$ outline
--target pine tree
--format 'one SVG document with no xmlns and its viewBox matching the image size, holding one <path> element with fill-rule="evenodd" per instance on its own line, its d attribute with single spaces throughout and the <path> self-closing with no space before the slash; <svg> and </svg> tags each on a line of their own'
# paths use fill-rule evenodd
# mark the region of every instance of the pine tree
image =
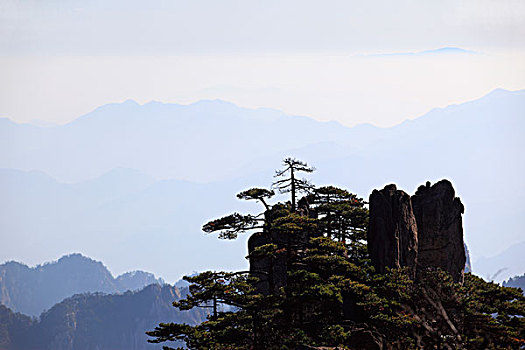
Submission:
<svg viewBox="0 0 525 350">
<path fill-rule="evenodd" d="M 368 211 L 365 207 L 366 202 L 346 190 L 331 186 L 325 186 L 316 189 L 307 198 L 308 203 L 314 208 L 319 218 L 321 229 L 324 235 L 343 242 L 347 245 L 349 257 L 356 260 L 365 258 L 367 257 L 366 238 L 366 232 L 368 225 Z"/>
<path fill-rule="evenodd" d="M 282 193 L 291 193 L 291 210 L 293 213 L 296 209 L 296 196 L 300 193 L 308 193 L 312 191 L 314 187 L 308 180 L 297 178 L 297 173 L 301 172 L 312 173 L 316 168 L 310 167 L 306 163 L 293 158 L 287 158 L 283 160 L 284 169 L 276 171 L 275 177 L 285 177 L 272 183 L 272 187 L 276 188 Z M 289 177 L 286 177 L 287 173 Z"/>
</svg>

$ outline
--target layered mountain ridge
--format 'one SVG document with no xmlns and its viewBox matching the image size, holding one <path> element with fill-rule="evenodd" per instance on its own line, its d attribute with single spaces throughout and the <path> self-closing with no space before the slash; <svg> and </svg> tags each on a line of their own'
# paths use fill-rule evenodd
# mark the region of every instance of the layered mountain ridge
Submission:
<svg viewBox="0 0 525 350">
<path fill-rule="evenodd" d="M 62 301 L 40 315 L 39 319 L 33 319 L 20 313 L 16 313 L 0 304 L 0 348 L 7 350 L 112 350 L 118 349 L 141 350 L 159 348 L 153 344 L 149 344 L 145 332 L 152 329 L 160 322 L 178 322 L 190 324 L 198 324 L 206 319 L 206 312 L 200 308 L 189 311 L 180 311 L 172 306 L 172 302 L 179 299 L 187 294 L 187 288 L 181 291 L 175 286 L 152 284 L 138 291 L 114 295 L 101 293 L 93 293 L 77 294 Z"/>
<path fill-rule="evenodd" d="M 80 293 L 98 292 L 112 294 L 138 290 L 152 284 L 164 285 L 165 283 L 161 278 L 157 278 L 151 273 L 140 271 L 129 272 L 114 278 L 108 269 L 100 262 L 78 254 L 73 254 L 61 257 L 58 261 L 32 267 L 12 261 L 0 265 L 0 303 L 14 311 L 31 316 L 36 316 L 64 299 Z"/>
<path fill-rule="evenodd" d="M 266 109 L 250 110 L 219 101 L 208 101 L 186 106 L 157 103 L 141 105 L 131 102 L 104 106 L 67 125 L 43 128 L 0 120 L 0 167 L 9 168 L 0 171 L 0 207 L 0 226 L 5 233 L 0 255 L 6 258 L 36 262 L 82 248 L 83 253 L 100 257 L 115 271 L 125 271 L 129 266 L 157 272 L 173 282 L 188 272 L 212 267 L 228 270 L 244 269 L 247 265 L 242 263 L 246 250 L 245 241 L 223 243 L 202 235 L 200 228 L 204 222 L 224 214 L 224 208 L 236 208 L 239 212 L 253 209 L 255 204 L 239 203 L 232 194 L 244 190 L 246 186 L 269 186 L 268 179 L 284 157 L 291 156 L 307 161 L 318 169 L 310 178 L 316 184 L 332 184 L 347 188 L 366 198 L 373 189 L 392 182 L 412 192 L 422 182 L 449 178 L 465 202 L 465 237 L 473 258 L 472 271 L 485 277 L 494 275 L 502 266 L 477 262 L 482 256 L 492 256 L 523 241 L 521 218 L 525 213 L 522 203 L 525 198 L 525 164 L 521 162 L 525 128 L 525 91 L 497 90 L 477 100 L 434 110 L 425 115 L 390 128 L 378 128 L 368 125 L 347 128 L 335 123 L 321 123 L 309 118 L 288 116 L 280 112 Z M 525 266 L 524 255 L 517 255 L 512 262 L 512 266 Z M 499 274 L 497 279 L 502 280 L 525 271 L 515 270 L 509 275 Z"/>
</svg>

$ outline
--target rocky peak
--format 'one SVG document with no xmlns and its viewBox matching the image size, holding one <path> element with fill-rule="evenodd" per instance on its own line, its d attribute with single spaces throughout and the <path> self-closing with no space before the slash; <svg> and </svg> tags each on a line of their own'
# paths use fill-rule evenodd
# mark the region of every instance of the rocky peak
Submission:
<svg viewBox="0 0 525 350">
<path fill-rule="evenodd" d="M 464 207 L 459 198 L 455 196 L 454 188 L 449 180 L 442 180 L 431 186 L 429 181 L 425 186 L 420 186 L 412 198 L 413 209 L 417 224 L 419 241 L 418 268 L 433 268 L 438 267 L 450 273 L 455 282 L 462 282 L 466 259 L 463 237 L 462 216 L 464 212 Z"/>
<path fill-rule="evenodd" d="M 459 198 L 455 197 L 455 192 L 449 180 L 442 180 L 433 185 L 429 182 L 419 187 L 415 195 L 411 197 L 406 193 L 400 190 L 393 184 L 385 186 L 382 190 L 374 190 L 370 196 L 370 223 L 368 235 L 368 248 L 370 256 L 374 265 L 379 272 L 383 272 L 386 267 L 396 268 L 405 266 L 410 268 L 414 277 L 417 270 L 428 268 L 440 268 L 450 273 L 455 282 L 462 282 L 466 259 L 463 239 L 462 216 L 464 208 Z"/>
<path fill-rule="evenodd" d="M 410 268 L 412 277 L 414 277 L 417 258 L 417 250 L 418 246 L 416 221 L 412 209 L 410 196 L 392 184 L 379 191 L 374 189 L 370 197 L 370 228 L 368 232 L 368 250 L 373 263 L 377 271 L 384 272 L 386 267 L 393 268 L 397 268 L 405 266 Z"/>
</svg>

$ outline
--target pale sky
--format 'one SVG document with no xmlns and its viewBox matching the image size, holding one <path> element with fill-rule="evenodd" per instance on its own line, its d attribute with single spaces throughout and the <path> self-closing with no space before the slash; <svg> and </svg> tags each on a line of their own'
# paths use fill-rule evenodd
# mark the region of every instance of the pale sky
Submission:
<svg viewBox="0 0 525 350">
<path fill-rule="evenodd" d="M 322 120 L 336 120 L 348 126 L 366 122 L 381 126 L 389 126 L 426 113 L 431 109 L 478 98 L 496 88 L 525 89 L 525 1 L 516 0 L 424 1 L 231 1 L 119 0 L 115 1 L 39 0 L 0 0 L 0 115 L 21 122 L 36 120 L 65 123 L 103 104 L 133 99 L 141 104 L 153 100 L 177 103 L 189 103 L 202 99 L 223 99 L 247 107 L 271 107 L 293 114 L 306 115 Z M 444 54 L 409 54 L 444 47 L 457 47 L 470 51 Z"/>
</svg>

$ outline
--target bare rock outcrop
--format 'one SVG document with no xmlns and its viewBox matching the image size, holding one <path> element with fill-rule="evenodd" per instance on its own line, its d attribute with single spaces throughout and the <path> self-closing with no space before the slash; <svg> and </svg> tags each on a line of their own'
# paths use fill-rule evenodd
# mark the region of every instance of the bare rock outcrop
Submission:
<svg viewBox="0 0 525 350">
<path fill-rule="evenodd" d="M 397 189 L 395 185 L 389 185 L 381 190 L 374 190 L 371 195 L 369 200 L 370 208 L 370 225 L 367 238 L 369 254 L 375 267 L 378 272 L 384 272 L 387 267 L 393 268 L 408 267 L 411 271 L 412 277 L 414 277 L 416 268 L 418 248 L 418 236 L 416 222 L 413 212 L 410 197 L 407 193 Z"/>
<path fill-rule="evenodd" d="M 463 237 L 462 216 L 464 212 L 464 207 L 459 198 L 455 196 L 455 192 L 451 183 L 447 180 L 442 180 L 431 186 L 429 181 L 425 186 L 420 186 L 412 198 L 413 211 L 417 221 L 419 246 L 418 253 L 418 268 L 440 268 L 450 273 L 455 282 L 463 282 L 463 275 L 466 259 Z"/>
<path fill-rule="evenodd" d="M 263 232 L 257 232 L 250 236 L 248 243 L 248 248 L 250 259 L 250 271 L 254 277 L 260 278 L 256 285 L 256 289 L 261 293 L 267 295 L 271 289 L 270 284 L 270 280 L 273 280 L 273 276 L 274 270 L 273 266 L 274 264 L 271 258 L 269 257 L 254 256 L 255 249 L 264 245 L 270 244 L 271 242 L 270 238 Z"/>
<path fill-rule="evenodd" d="M 387 185 L 383 190 L 374 190 L 370 196 L 369 204 L 370 208 L 370 219 L 368 237 L 368 251 L 377 272 L 384 272 L 386 267 L 396 268 L 401 267 L 409 267 L 414 278 L 418 270 L 430 268 L 439 268 L 449 273 L 455 282 L 462 283 L 466 260 L 465 248 L 463 239 L 462 216 L 464 208 L 459 198 L 455 197 L 455 193 L 451 183 L 447 180 L 442 180 L 432 186 L 429 182 L 418 188 L 415 195 L 411 197 L 404 192 L 397 189 L 395 185 Z"/>
</svg>

